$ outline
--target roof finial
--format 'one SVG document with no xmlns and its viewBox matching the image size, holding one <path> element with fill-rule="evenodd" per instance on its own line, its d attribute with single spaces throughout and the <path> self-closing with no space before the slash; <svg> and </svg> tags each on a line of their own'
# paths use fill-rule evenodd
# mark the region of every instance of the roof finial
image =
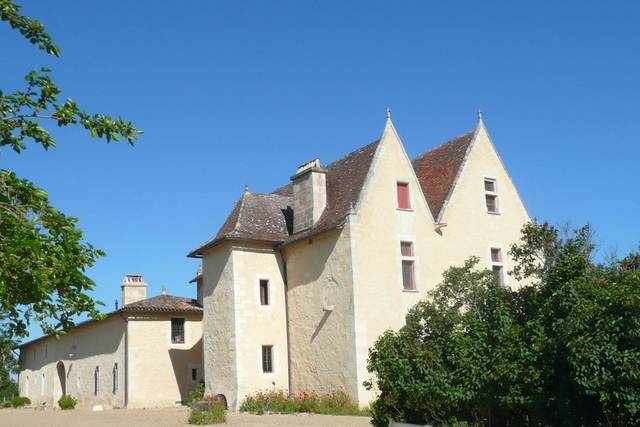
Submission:
<svg viewBox="0 0 640 427">
<path fill-rule="evenodd" d="M 163 285 L 161 293 L 162 295 L 166 295 L 167 294 L 167 290 L 165 285 L 164 287 Z"/>
<path fill-rule="evenodd" d="M 479 121 L 483 121 L 483 114 L 482 110 L 479 109 L 477 112 L 477 117 Z"/>
<path fill-rule="evenodd" d="M 386 117 L 387 119 L 391 119 L 391 109 L 387 107 L 386 110 Z"/>
<path fill-rule="evenodd" d="M 249 192 L 249 185 L 245 183 L 244 188 L 244 192 Z"/>
</svg>

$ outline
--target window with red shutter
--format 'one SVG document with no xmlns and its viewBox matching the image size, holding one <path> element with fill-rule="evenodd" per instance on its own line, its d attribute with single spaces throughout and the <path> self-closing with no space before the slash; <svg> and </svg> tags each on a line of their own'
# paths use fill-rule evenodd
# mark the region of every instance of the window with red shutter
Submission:
<svg viewBox="0 0 640 427">
<path fill-rule="evenodd" d="M 403 209 L 410 209 L 409 194 L 408 183 L 403 183 L 397 182 L 397 194 L 398 208 Z"/>
</svg>

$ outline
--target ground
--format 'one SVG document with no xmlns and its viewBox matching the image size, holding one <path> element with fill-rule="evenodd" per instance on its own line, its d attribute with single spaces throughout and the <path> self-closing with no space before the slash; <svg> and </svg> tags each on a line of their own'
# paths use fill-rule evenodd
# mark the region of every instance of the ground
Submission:
<svg viewBox="0 0 640 427">
<path fill-rule="evenodd" d="M 189 412 L 187 408 L 177 408 L 173 409 L 140 409 L 108 410 L 100 412 L 81 410 L 63 411 L 57 410 L 7 409 L 0 410 L 0 426 L 7 427 L 21 426 L 35 427 L 128 426 L 134 427 L 159 426 L 186 426 Z M 250 427 L 259 426 L 278 426 L 282 425 L 293 426 L 329 426 L 362 427 L 370 426 L 370 418 L 364 417 L 334 416 L 301 414 L 295 415 L 256 415 L 232 413 L 228 415 L 226 425 Z"/>
</svg>

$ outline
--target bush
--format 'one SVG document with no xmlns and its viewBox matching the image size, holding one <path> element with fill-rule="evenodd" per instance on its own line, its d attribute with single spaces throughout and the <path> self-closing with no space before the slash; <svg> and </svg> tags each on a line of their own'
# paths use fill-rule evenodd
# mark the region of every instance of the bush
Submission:
<svg viewBox="0 0 640 427">
<path fill-rule="evenodd" d="M 30 399 L 28 397 L 16 396 L 11 401 L 11 405 L 13 408 L 17 408 L 22 407 L 28 405 L 32 404 L 31 403 Z"/>
<path fill-rule="evenodd" d="M 451 267 L 444 275 L 444 281 L 408 313 L 405 325 L 398 332 L 386 331 L 369 351 L 368 369 L 377 378 L 366 385 L 379 391 L 379 396 L 372 404 L 373 424 L 385 427 L 390 420 L 418 424 L 522 425 L 533 426 L 558 425 L 640 425 L 640 280 L 639 257 L 634 253 L 623 260 L 597 264 L 592 261 L 591 231 L 588 226 L 561 237 L 559 231 L 547 225 L 529 224 L 524 227 L 521 244 L 511 246 L 510 254 L 514 261 L 513 276 L 525 285 L 514 291 L 499 285 L 488 271 L 476 270 L 478 259 L 471 259 L 461 267 Z"/>
<path fill-rule="evenodd" d="M 194 402 L 201 401 L 204 397 L 205 387 L 203 382 L 199 382 L 195 389 L 192 391 L 188 393 L 187 402 L 187 406 L 192 406 Z"/>
<path fill-rule="evenodd" d="M 244 399 L 240 406 L 240 412 L 248 412 L 260 415 L 268 412 L 275 413 L 299 413 L 303 412 L 310 413 L 338 415 L 369 415 L 368 410 L 361 410 L 355 402 L 343 391 L 321 394 L 304 392 L 297 394 L 290 394 L 283 390 L 270 390 L 257 392 L 249 395 Z"/>
<path fill-rule="evenodd" d="M 226 420 L 226 410 L 222 404 L 217 403 L 204 406 L 204 407 L 192 409 L 188 421 L 189 424 L 202 425 L 224 423 Z"/>
<path fill-rule="evenodd" d="M 12 403 L 11 400 L 5 400 L 0 403 L 0 408 L 4 409 L 6 408 L 10 408 L 12 407 Z"/>
<path fill-rule="evenodd" d="M 59 407 L 63 410 L 67 410 L 74 409 L 77 404 L 77 399 L 72 396 L 68 395 L 62 395 L 58 401 L 58 403 Z"/>
</svg>

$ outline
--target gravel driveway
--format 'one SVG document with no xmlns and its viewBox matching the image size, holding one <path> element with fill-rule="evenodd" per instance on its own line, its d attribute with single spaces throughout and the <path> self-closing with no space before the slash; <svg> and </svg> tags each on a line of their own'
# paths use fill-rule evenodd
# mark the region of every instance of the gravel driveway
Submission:
<svg viewBox="0 0 640 427">
<path fill-rule="evenodd" d="M 55 410 L 11 409 L 0 409 L 0 426 L 7 427 L 21 426 L 54 427 L 121 426 L 143 427 L 150 426 L 186 426 L 189 412 L 187 408 L 163 408 L 161 409 L 138 409 L 108 410 L 101 412 L 94 412 L 82 410 L 63 411 Z M 294 415 L 256 415 L 232 413 L 227 416 L 227 425 L 251 427 L 256 426 L 282 425 L 291 426 L 334 426 L 357 427 L 370 427 L 370 418 L 364 417 L 335 416 L 302 414 Z"/>
</svg>

